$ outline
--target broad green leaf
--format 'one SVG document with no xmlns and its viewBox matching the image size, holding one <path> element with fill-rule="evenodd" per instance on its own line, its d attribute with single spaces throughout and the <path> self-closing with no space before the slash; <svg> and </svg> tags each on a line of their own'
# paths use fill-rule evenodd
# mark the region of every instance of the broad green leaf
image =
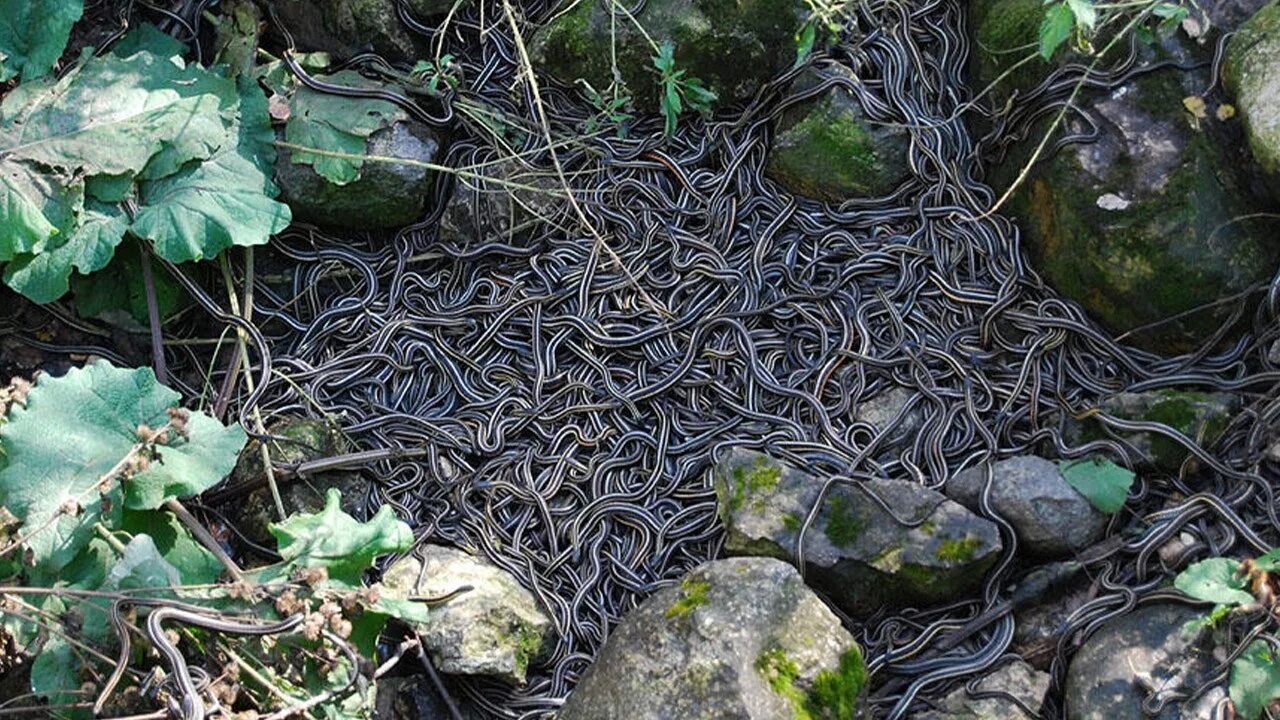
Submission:
<svg viewBox="0 0 1280 720">
<path fill-rule="evenodd" d="M 1255 599 L 1247 589 L 1246 578 L 1236 576 L 1240 565 L 1237 561 L 1226 558 L 1210 558 L 1191 565 L 1180 573 L 1175 579 L 1175 588 L 1197 599 L 1224 605 L 1238 605 L 1251 603 Z"/>
<path fill-rule="evenodd" d="M 238 101 L 234 83 L 197 66 L 183 67 L 143 50 L 125 59 L 110 54 L 92 59 L 57 81 L 46 80 L 18 85 L 0 105 L 0 153 L 12 161 L 34 162 L 68 175 L 77 173 L 85 175 L 139 173 L 157 154 L 162 154 L 164 164 L 175 168 L 190 160 L 207 158 L 231 138 L 230 127 Z"/>
<path fill-rule="evenodd" d="M 149 317 L 141 266 L 142 258 L 137 239 L 132 239 L 118 246 L 112 260 L 103 271 L 87 275 L 72 275 L 71 288 L 75 295 L 76 309 L 80 316 L 101 319 L 114 324 L 134 329 L 147 329 Z M 171 316 L 182 307 L 187 293 L 156 261 L 152 260 L 153 279 L 159 312 L 162 320 Z"/>
<path fill-rule="evenodd" d="M 126 546 L 120 558 L 108 573 L 101 589 L 107 591 L 170 588 L 182 584 L 181 573 L 161 555 L 153 539 L 144 533 L 134 536 Z"/>
<path fill-rule="evenodd" d="M 378 556 L 407 550 L 413 544 L 413 534 L 409 527 L 397 518 L 389 506 L 384 505 L 369 522 L 361 523 L 341 510 L 339 490 L 332 488 L 327 491 L 324 508 L 318 513 L 311 514 L 299 513 L 269 527 L 278 544 L 278 550 L 288 567 L 326 567 L 332 579 L 359 586 L 361 573 L 372 566 Z"/>
<path fill-rule="evenodd" d="M 1065 481 L 1079 492 L 1103 513 L 1114 513 L 1123 508 L 1129 490 L 1135 478 L 1134 473 L 1108 460 L 1100 458 L 1093 458 L 1062 463 L 1058 464 L 1060 471 Z"/>
<path fill-rule="evenodd" d="M 1039 31 L 1040 45 L 1039 44 L 1040 54 L 1045 60 L 1049 60 L 1070 34 L 1074 26 L 1075 16 L 1070 8 L 1064 3 L 1055 3 L 1047 9 Z"/>
<path fill-rule="evenodd" d="M 1097 11 L 1093 4 L 1093 0 L 1066 0 L 1066 4 L 1071 11 L 1078 26 L 1091 30 L 1095 27 L 1097 19 Z"/>
<path fill-rule="evenodd" d="M 1257 720 L 1273 699 L 1280 698 L 1280 664 L 1267 643 L 1261 640 L 1256 640 L 1232 664 L 1229 686 L 1230 697 L 1235 707 L 1236 715 L 1244 720 Z"/>
<path fill-rule="evenodd" d="M 284 230 L 292 220 L 288 206 L 272 199 L 278 191 L 271 179 L 271 168 L 275 158 L 274 141 L 264 95 L 247 77 L 240 87 L 239 115 L 234 127 L 236 142 L 225 147 L 207 161 L 191 164 L 171 177 L 142 183 L 141 191 L 142 206 L 131 227 L 135 234 L 153 241 L 156 254 L 174 263 L 213 257 L 232 245 L 247 246 L 265 244 L 271 235 Z"/>
<path fill-rule="evenodd" d="M 122 201 L 132 194 L 136 177 L 129 173 L 115 175 L 98 175 L 87 178 L 85 184 L 86 195 L 104 203 L 117 203 Z"/>
<path fill-rule="evenodd" d="M 70 278 L 74 269 L 86 275 L 106 267 L 111 260 L 126 231 L 128 220 L 118 207 L 89 199 L 86 204 L 77 229 L 50 242 L 42 253 L 20 255 L 5 268 L 4 277 L 5 283 L 35 302 L 44 303 L 56 300 L 68 291 Z"/>
<path fill-rule="evenodd" d="M 322 93 L 301 86 L 293 97 L 290 116 L 285 128 L 286 140 L 291 143 L 321 150 L 339 152 L 352 155 L 363 155 L 368 135 L 403 118 L 405 114 L 393 103 L 382 100 L 348 97 L 330 93 Z M 358 179 L 362 161 L 358 159 L 341 158 L 295 150 L 290 157 L 293 164 L 311 164 L 315 171 L 333 184 L 343 185 Z M 320 76 L 327 83 L 360 88 L 391 89 L 395 88 L 371 81 L 353 71 L 342 71 L 329 76 Z"/>
<path fill-rule="evenodd" d="M 807 59 L 813 48 L 816 40 L 816 23 L 811 20 L 805 24 L 797 35 L 797 48 L 795 64 L 798 68 Z"/>
<path fill-rule="evenodd" d="M 135 26 L 122 38 L 111 46 L 111 53 L 122 58 L 127 58 L 141 51 L 149 52 L 157 57 L 169 59 L 180 58 L 187 52 L 187 45 L 162 31 L 152 23 L 143 22 Z"/>
<path fill-rule="evenodd" d="M 79 209 L 83 202 L 84 189 L 81 183 L 60 184 L 54 178 L 32 166 L 0 156 L 0 261 L 6 261 L 25 253 L 39 253 L 55 236 L 68 232 L 73 226 Z"/>
<path fill-rule="evenodd" d="M 139 441 L 135 430 L 142 424 L 158 429 L 168 421 L 167 409 L 177 406 L 179 394 L 159 384 L 151 369 L 125 370 L 100 361 L 57 378 L 43 375 L 29 394 L 26 407 L 14 407 L 9 422 L 0 428 L 0 439 L 10 463 L 0 474 L 0 502 L 23 521 L 27 542 L 37 566 L 53 572 L 67 565 L 87 543 L 95 521 L 111 527 L 118 521 L 124 501 L 134 508 L 155 508 L 171 497 L 195 494 L 215 484 L 230 471 L 246 438 L 239 427 L 226 428 L 209 416 L 192 412 L 188 425 L 190 441 L 173 436 L 146 468 L 129 478 L 123 498 L 119 480 L 103 480 Z"/>
<path fill-rule="evenodd" d="M 192 536 L 189 530 L 171 512 L 156 510 L 133 510 L 125 509 L 119 528 L 134 535 L 148 534 L 160 555 L 180 573 L 182 585 L 201 585 L 215 582 L 222 574 L 223 568 L 218 559 Z"/>
<path fill-rule="evenodd" d="M 83 14 L 83 0 L 0 0 L 0 59 L 0 82 L 7 81 L 20 74 L 24 81 L 30 81 L 50 71 L 66 47 L 72 26 Z"/>
<path fill-rule="evenodd" d="M 1259 557 L 1254 561 L 1257 568 L 1265 572 L 1275 572 L 1280 570 L 1280 549 L 1273 549 L 1273 550 Z"/>
<path fill-rule="evenodd" d="M 59 636 L 50 636 L 44 643 L 32 664 L 31 673 L 31 689 L 33 693 L 46 697 L 50 705 L 63 705 L 83 701 L 79 693 L 81 682 L 79 670 L 86 665 L 78 656 L 72 646 Z M 53 714 L 54 717 L 67 717 L 65 711 Z"/>
</svg>

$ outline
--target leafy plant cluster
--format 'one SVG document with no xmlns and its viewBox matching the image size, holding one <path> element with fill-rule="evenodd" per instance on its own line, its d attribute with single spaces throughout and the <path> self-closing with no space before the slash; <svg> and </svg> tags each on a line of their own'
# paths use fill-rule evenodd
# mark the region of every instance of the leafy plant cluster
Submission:
<svg viewBox="0 0 1280 720">
<path fill-rule="evenodd" d="M 1073 47 L 1086 54 L 1094 54 L 1094 42 L 1104 28 L 1113 28 L 1130 18 L 1150 16 L 1155 22 L 1136 24 L 1133 30 L 1139 39 L 1150 44 L 1174 33 L 1189 14 L 1189 10 L 1180 4 L 1153 0 L 1135 3 L 1098 3 L 1094 0 L 1045 0 L 1045 14 L 1039 30 L 1039 54 L 1048 61 L 1068 39 L 1074 38 Z"/>
<path fill-rule="evenodd" d="M 1240 561 L 1230 558 L 1214 557 L 1192 564 L 1175 578 L 1175 587 L 1191 597 L 1215 604 L 1213 610 L 1203 619 L 1192 626 L 1215 625 L 1232 612 L 1248 612 L 1262 608 L 1270 621 L 1278 611 L 1276 591 L 1280 586 L 1273 574 L 1280 570 L 1280 548 L 1251 560 Z M 1229 694 L 1237 716 L 1246 720 L 1256 720 L 1280 698 L 1280 659 L 1275 650 L 1278 641 L 1269 636 L 1251 641 L 1232 662 L 1229 684 Z"/>
<path fill-rule="evenodd" d="M 221 686 L 211 691 L 229 707 L 275 710 L 342 688 L 319 708 L 326 717 L 367 717 L 372 704 L 373 678 L 364 660 L 354 667 L 340 645 L 353 646 L 363 658 L 376 658 L 376 641 L 390 617 L 418 623 L 426 620 L 426 606 L 378 586 L 363 586 L 361 576 L 379 555 L 404 551 L 414 542 L 411 530 L 386 507 L 364 524 L 341 511 L 337 491 L 331 490 L 320 513 L 297 514 L 271 527 L 281 560 L 273 565 L 233 572 L 182 520 L 181 499 L 207 490 L 231 470 L 247 438 L 238 426 L 224 426 L 210 416 L 178 408 L 178 394 L 158 383 L 150 369 L 125 370 L 100 361 L 57 378 L 44 376 L 32 387 L 20 382 L 0 394 L 7 410 L 0 433 L 0 631 L 12 650 L 32 657 L 30 687 L 63 717 L 88 716 L 85 691 L 100 692 L 101 682 L 84 689 L 83 683 L 103 676 L 119 640 L 109 619 L 115 603 L 122 603 L 128 623 L 137 624 L 138 606 L 155 601 L 181 602 L 220 617 L 267 619 L 303 615 L 301 627 L 291 635 L 262 637 L 223 635 L 196 627 L 183 627 L 177 644 L 190 659 L 223 668 Z M 122 715 L 139 709 L 136 685 L 111 697 Z M 126 659 L 130 666 L 156 664 L 143 646 Z"/>
<path fill-rule="evenodd" d="M 276 149 L 265 97 L 251 77 L 233 75 L 225 65 L 209 69 L 183 61 L 184 45 L 150 26 L 139 27 L 98 57 L 88 51 L 60 77 L 48 73 L 66 41 L 68 25 L 42 20 L 28 23 L 23 36 L 0 32 L 0 57 L 4 57 L 4 73 L 20 73 L 22 81 L 0 104 L 0 262 L 5 262 L 4 283 L 37 302 L 53 301 L 69 291 L 74 275 L 86 276 L 108 267 L 126 237 L 140 241 L 146 252 L 175 263 L 211 258 L 233 245 L 259 245 L 289 224 L 290 208 L 274 199 L 278 191 L 270 177 Z M 79 17 L 79 0 L 50 0 L 18 5 L 63 7 L 60 18 Z M 76 289 L 91 294 L 93 286 L 81 282 Z"/>
</svg>

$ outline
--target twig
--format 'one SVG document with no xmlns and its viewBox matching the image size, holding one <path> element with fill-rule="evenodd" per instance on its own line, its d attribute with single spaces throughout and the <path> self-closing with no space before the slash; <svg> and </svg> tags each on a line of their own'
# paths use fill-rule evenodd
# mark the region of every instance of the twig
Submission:
<svg viewBox="0 0 1280 720">
<path fill-rule="evenodd" d="M 415 631 L 415 636 L 418 641 L 417 654 L 439 696 L 445 704 L 453 720 L 464 720 L 463 715 L 442 681 L 431 660 L 425 651 L 420 636 Z"/>
<path fill-rule="evenodd" d="M 166 508 L 176 516 L 192 533 L 221 563 L 235 582 L 240 582 L 244 580 L 244 575 L 241 569 L 197 518 L 175 497 L 166 502 Z"/>
<path fill-rule="evenodd" d="M 165 385 L 169 385 L 167 367 L 164 355 L 164 346 L 157 298 L 151 265 L 151 255 L 143 242 L 139 241 L 141 248 L 141 261 L 144 290 L 148 311 L 152 357 L 154 371 L 159 382 Z"/>
</svg>

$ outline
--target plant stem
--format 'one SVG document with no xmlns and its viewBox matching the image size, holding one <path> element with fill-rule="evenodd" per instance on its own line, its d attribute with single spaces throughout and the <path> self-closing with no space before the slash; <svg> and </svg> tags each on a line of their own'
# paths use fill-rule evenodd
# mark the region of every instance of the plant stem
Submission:
<svg viewBox="0 0 1280 720">
<path fill-rule="evenodd" d="M 122 555 L 125 553 L 126 546 L 117 538 L 100 522 L 95 522 L 93 528 L 98 535 L 109 544 L 116 553 Z"/>
<path fill-rule="evenodd" d="M 151 257 L 146 245 L 140 241 L 142 260 L 142 275 L 149 320 L 152 355 L 155 374 L 158 381 L 165 386 L 169 384 L 167 368 L 165 361 L 161 323 L 151 264 Z"/>
<path fill-rule="evenodd" d="M 178 499 L 174 498 L 166 501 L 166 508 L 176 516 L 192 533 L 221 563 L 235 582 L 242 582 L 244 578 L 243 571 L 227 553 L 212 535 Z"/>
</svg>

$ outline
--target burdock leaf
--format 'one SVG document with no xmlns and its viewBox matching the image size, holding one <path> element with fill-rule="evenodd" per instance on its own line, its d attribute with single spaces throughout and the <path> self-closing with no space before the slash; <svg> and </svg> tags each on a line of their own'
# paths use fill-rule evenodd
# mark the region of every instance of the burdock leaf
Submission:
<svg viewBox="0 0 1280 720">
<path fill-rule="evenodd" d="M 371 134 L 403 118 L 404 114 L 395 104 L 383 100 L 347 97 L 335 94 L 318 92 L 302 86 L 293 98 L 285 133 L 289 143 L 322 150 L 358 156 L 363 154 L 366 140 Z M 294 150 L 290 159 L 293 164 L 311 164 L 316 172 L 333 184 L 343 185 L 358 179 L 363 161 L 357 158 L 337 157 Z M 385 89 L 390 87 L 367 79 L 352 71 L 344 71 L 323 77 L 328 83 L 360 88 Z"/>
<path fill-rule="evenodd" d="M 1123 508 L 1129 490 L 1135 478 L 1134 473 L 1108 460 L 1100 458 L 1094 458 L 1063 463 L 1059 466 L 1063 479 L 1093 504 L 1096 508 L 1105 513 L 1114 513 Z"/>
<path fill-rule="evenodd" d="M 159 384 L 150 369 L 126 370 L 101 361 L 58 377 L 42 376 L 30 393 L 25 407 L 13 407 L 8 423 L 0 427 L 0 441 L 10 464 L 0 474 L 0 502 L 24 522 L 20 531 L 37 567 L 52 572 L 67 565 L 88 542 L 95 521 L 113 527 L 126 501 L 133 508 L 156 508 L 169 498 L 199 493 L 220 480 L 232 467 L 246 437 L 238 426 L 227 428 L 206 415 L 192 413 L 188 422 L 190 441 L 171 434 L 168 444 L 162 445 L 148 467 L 130 477 L 123 492 L 119 481 L 108 474 L 127 456 L 138 441 L 138 425 L 158 428 L 168 423 L 168 410 L 179 402 L 179 394 Z"/>
<path fill-rule="evenodd" d="M 1216 557 L 1197 562 L 1184 570 L 1175 578 L 1175 588 L 1194 598 L 1223 605 L 1238 605 L 1252 603 L 1255 598 L 1247 589 L 1246 579 L 1238 576 L 1239 563 L 1233 559 Z"/>
<path fill-rule="evenodd" d="M 1275 699 L 1280 696 L 1280 663 L 1268 644 L 1261 640 L 1255 640 L 1232 665 L 1230 677 L 1229 692 L 1237 717 L 1247 720 L 1255 720 L 1261 716 L 1265 708 Z"/>
<path fill-rule="evenodd" d="M 286 567 L 327 567 L 330 578 L 353 585 L 359 585 L 361 573 L 372 566 L 374 559 L 383 554 L 399 552 L 410 548 L 414 539 L 411 529 L 396 517 L 390 506 L 384 505 L 369 522 L 360 523 L 340 508 L 340 492 L 332 487 L 326 494 L 325 507 L 318 513 L 310 514 L 298 513 L 269 528 L 277 539 L 279 552 L 285 561 Z"/>
<path fill-rule="evenodd" d="M 83 0 L 0 0 L 0 82 L 8 81 L 20 74 L 25 82 L 40 77 L 52 69 L 66 47 L 72 26 L 83 15 Z"/>
</svg>

